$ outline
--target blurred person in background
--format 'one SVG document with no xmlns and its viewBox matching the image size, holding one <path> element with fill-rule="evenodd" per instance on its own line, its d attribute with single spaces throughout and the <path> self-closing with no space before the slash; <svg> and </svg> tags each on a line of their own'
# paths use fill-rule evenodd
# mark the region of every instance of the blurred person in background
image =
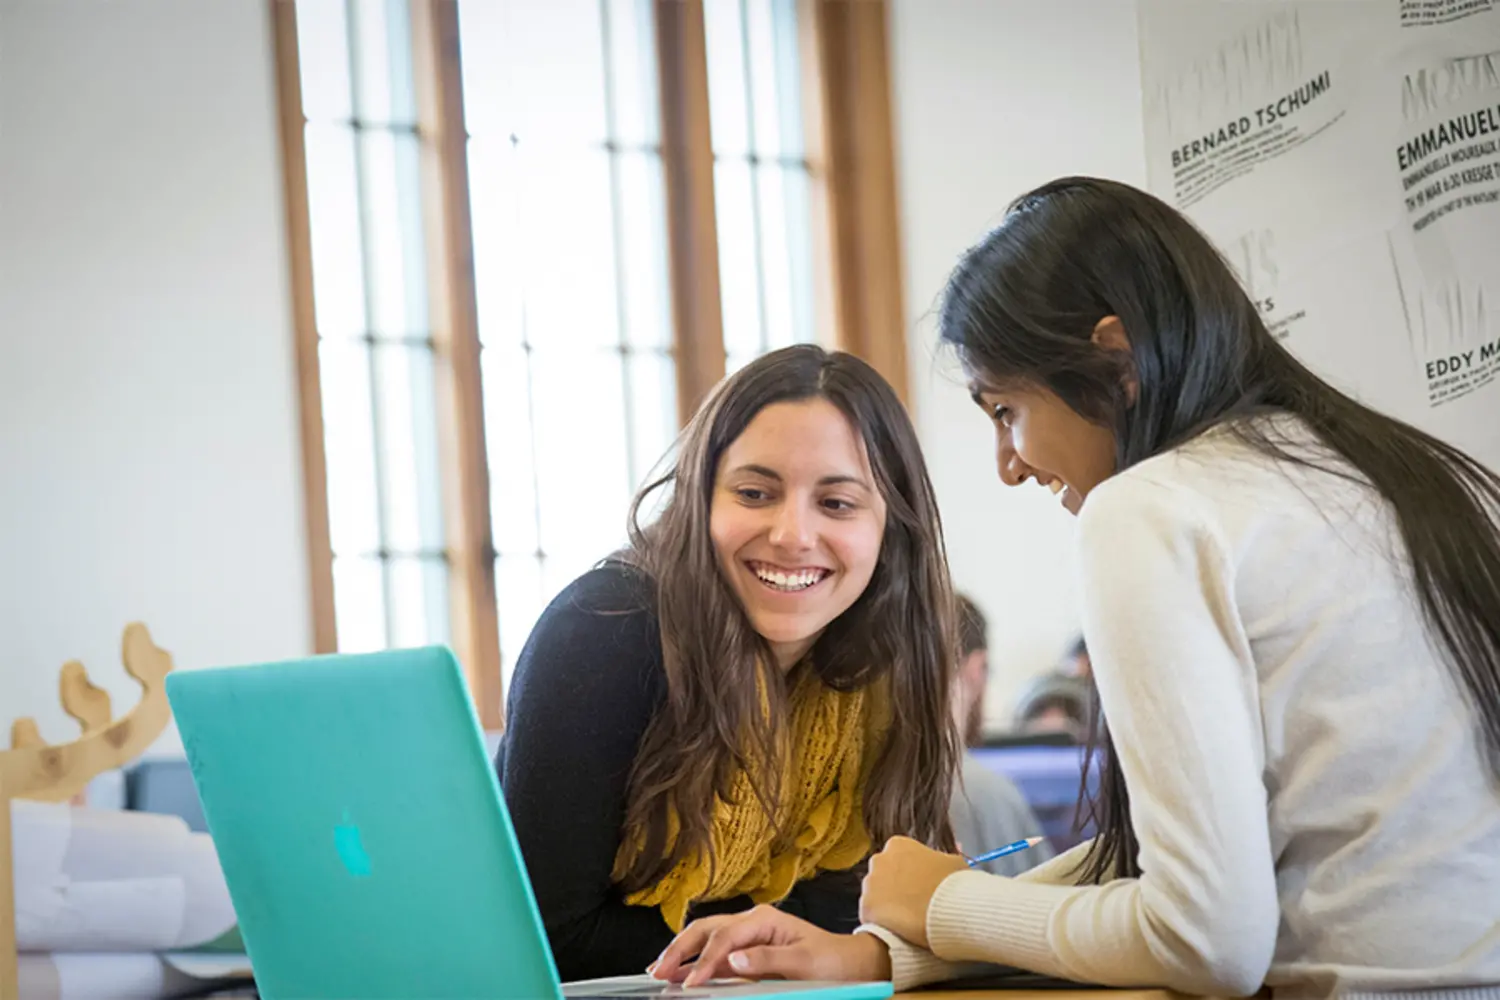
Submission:
<svg viewBox="0 0 1500 1000">
<path fill-rule="evenodd" d="M 973 856 L 1024 838 L 1042 835 L 1042 825 L 1018 788 L 1009 778 L 985 765 L 973 753 L 963 753 L 960 782 L 955 786 L 949 815 L 960 852 Z M 968 748 L 980 746 L 983 740 L 983 703 L 988 674 L 987 621 L 971 599 L 957 594 L 960 652 L 958 680 L 954 686 L 953 705 L 955 720 Z M 977 866 L 993 874 L 1016 875 L 1053 856 L 1052 846 L 1045 841 L 1027 850 Z"/>
</svg>

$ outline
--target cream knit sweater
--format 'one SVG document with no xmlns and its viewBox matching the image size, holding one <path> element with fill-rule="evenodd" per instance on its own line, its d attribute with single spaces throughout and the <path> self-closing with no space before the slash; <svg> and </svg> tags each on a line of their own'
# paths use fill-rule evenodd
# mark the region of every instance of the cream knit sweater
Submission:
<svg viewBox="0 0 1500 1000">
<path fill-rule="evenodd" d="M 1095 489 L 1079 516 L 1082 610 L 1099 692 L 1131 794 L 1142 876 L 1091 887 L 1068 884 L 1080 855 L 1071 852 L 1015 880 L 965 871 L 945 879 L 931 902 L 926 925 L 932 952 L 917 949 L 882 928 L 862 928 L 887 940 L 897 989 L 962 976 L 976 959 L 1102 985 L 1167 987 L 1194 994 L 1242 995 L 1270 985 L 1278 999 L 1442 989 L 1471 998 L 1500 992 L 1463 988 L 1500 982 L 1500 794 L 1480 755 L 1475 717 L 1422 622 L 1392 518 L 1380 497 L 1344 478 L 1266 459 L 1222 430 L 1132 468 Z M 1282 423 L 1296 440 L 1310 440 L 1298 425 Z"/>
</svg>

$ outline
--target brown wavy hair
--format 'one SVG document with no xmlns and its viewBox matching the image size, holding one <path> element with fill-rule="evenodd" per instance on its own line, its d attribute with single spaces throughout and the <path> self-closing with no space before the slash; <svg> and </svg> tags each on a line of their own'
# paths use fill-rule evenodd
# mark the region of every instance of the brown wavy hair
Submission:
<svg viewBox="0 0 1500 1000">
<path fill-rule="evenodd" d="M 630 509 L 628 549 L 619 555 L 654 579 L 667 685 L 666 698 L 644 735 L 630 774 L 624 832 L 644 846 L 619 881 L 627 893 L 653 885 L 684 857 L 712 857 L 711 820 L 715 797 L 729 802 L 734 772 L 745 770 L 761 806 L 774 818 L 784 753 L 789 681 L 810 668 L 830 687 L 846 691 L 888 679 L 892 720 L 863 795 L 863 819 L 875 845 L 894 835 L 907 835 L 940 849 L 954 850 L 947 809 L 960 750 L 948 699 L 957 661 L 955 607 L 935 497 L 913 426 L 890 385 L 866 363 L 848 354 L 802 344 L 764 355 L 724 380 L 710 394 L 678 439 L 674 467 L 642 489 Z M 721 457 L 760 411 L 771 404 L 823 398 L 841 410 L 861 440 L 888 514 L 878 561 L 866 589 L 820 636 L 803 664 L 783 676 L 766 640 L 756 633 L 722 572 L 710 535 L 710 508 Z M 658 517 L 643 525 L 642 510 L 661 489 L 671 490 Z M 674 812 L 681 826 L 669 851 L 668 816 Z M 763 682 L 772 710 L 764 712 L 758 687 Z"/>
</svg>

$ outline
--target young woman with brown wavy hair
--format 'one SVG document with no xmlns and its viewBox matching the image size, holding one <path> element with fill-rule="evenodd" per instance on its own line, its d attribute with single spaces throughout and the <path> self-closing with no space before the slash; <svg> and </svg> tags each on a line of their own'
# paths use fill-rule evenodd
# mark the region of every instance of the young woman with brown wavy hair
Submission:
<svg viewBox="0 0 1500 1000">
<path fill-rule="evenodd" d="M 690 928 L 657 966 L 659 976 L 681 977 L 683 959 L 700 954 L 692 980 L 718 971 L 864 979 L 892 975 L 898 987 L 964 974 L 967 959 L 1001 963 L 1071 980 L 1222 996 L 1272 990 L 1277 997 L 1500 998 L 1500 475 L 1453 446 L 1360 404 L 1304 367 L 1270 332 L 1221 255 L 1184 216 L 1151 195 L 1114 182 L 1067 177 L 1025 195 L 956 268 L 945 292 L 940 334 L 964 365 L 974 400 L 994 427 L 1001 480 L 1050 487 L 1077 518 L 1081 612 L 1104 723 L 1097 840 L 1013 880 L 966 870 L 963 860 L 899 838 L 872 859 L 860 907 L 870 934 L 828 935 L 779 914 L 709 919 Z"/>
<path fill-rule="evenodd" d="M 690 918 L 770 903 L 832 931 L 856 927 L 860 869 L 872 850 L 899 833 L 952 850 L 947 809 L 959 752 L 949 707 L 956 652 L 954 609 L 936 504 L 913 428 L 893 390 L 873 369 L 850 355 L 802 345 L 763 356 L 718 385 L 682 434 L 672 470 L 637 496 L 629 521 L 630 545 L 566 588 L 542 615 L 516 664 L 497 769 L 560 974 L 565 980 L 642 972 Z M 646 523 L 642 513 L 662 489 L 669 491 L 660 514 Z"/>
</svg>

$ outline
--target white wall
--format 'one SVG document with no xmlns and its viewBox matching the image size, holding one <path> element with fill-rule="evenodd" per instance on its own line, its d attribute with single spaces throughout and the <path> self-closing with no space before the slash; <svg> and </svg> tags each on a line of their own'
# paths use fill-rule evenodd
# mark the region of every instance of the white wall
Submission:
<svg viewBox="0 0 1500 1000">
<path fill-rule="evenodd" d="M 139 693 L 118 662 L 121 629 L 130 620 L 144 620 L 182 668 L 301 654 L 311 648 L 293 356 L 268 3 L 262 0 L 0 0 L 0 647 L 0 746 L 13 716 L 32 714 L 50 741 L 71 740 L 78 730 L 57 708 L 56 671 L 67 658 L 81 658 L 123 715 Z"/>
<path fill-rule="evenodd" d="M 1136 3 L 1115 0 L 891 0 L 891 33 L 899 182 L 909 309 L 914 398 L 918 424 L 942 508 L 951 560 L 958 585 L 978 602 L 990 618 L 992 677 L 986 716 L 993 724 L 1007 719 L 1017 690 L 1025 679 L 1054 666 L 1077 631 L 1071 519 L 1043 487 L 1004 488 L 997 478 L 992 432 L 970 400 L 952 360 L 934 356 L 936 299 L 959 254 L 981 236 L 1015 195 L 1059 175 L 1093 174 L 1144 186 L 1146 180 Z"/>
</svg>

